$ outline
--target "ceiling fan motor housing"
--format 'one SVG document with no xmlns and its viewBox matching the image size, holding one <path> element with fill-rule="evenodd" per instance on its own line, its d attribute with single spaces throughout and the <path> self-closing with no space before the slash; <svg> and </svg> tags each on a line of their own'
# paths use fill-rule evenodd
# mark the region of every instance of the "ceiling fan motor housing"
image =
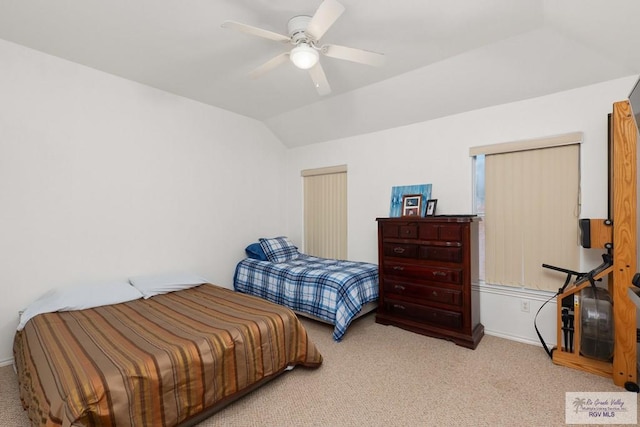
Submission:
<svg viewBox="0 0 640 427">
<path fill-rule="evenodd" d="M 311 19 L 310 16 L 303 15 L 299 15 L 292 18 L 288 21 L 288 33 L 291 38 L 292 44 L 297 45 L 302 42 L 309 42 L 313 41 L 305 32 Z"/>
</svg>

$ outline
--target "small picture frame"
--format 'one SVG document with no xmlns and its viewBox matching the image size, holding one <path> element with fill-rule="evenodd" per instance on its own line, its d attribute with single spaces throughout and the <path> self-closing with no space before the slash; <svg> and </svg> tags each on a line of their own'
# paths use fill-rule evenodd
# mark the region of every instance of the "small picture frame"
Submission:
<svg viewBox="0 0 640 427">
<path fill-rule="evenodd" d="M 402 216 L 405 217 L 412 216 L 419 217 L 421 212 L 422 206 L 422 194 L 411 194 L 409 195 L 404 195 L 402 201 Z"/>
<path fill-rule="evenodd" d="M 434 216 L 436 211 L 437 199 L 431 199 L 427 201 L 425 216 Z"/>
</svg>

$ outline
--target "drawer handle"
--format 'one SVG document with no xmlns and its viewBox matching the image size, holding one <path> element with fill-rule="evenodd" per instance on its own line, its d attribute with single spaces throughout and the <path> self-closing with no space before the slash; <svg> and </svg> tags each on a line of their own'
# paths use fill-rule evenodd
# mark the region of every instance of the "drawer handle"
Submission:
<svg viewBox="0 0 640 427">
<path fill-rule="evenodd" d="M 396 253 L 401 254 L 405 252 L 405 249 L 401 247 L 395 247 L 393 251 Z"/>
<path fill-rule="evenodd" d="M 400 266 L 394 266 L 393 269 L 397 271 L 403 271 L 404 269 L 404 267 Z"/>
<path fill-rule="evenodd" d="M 443 277 L 447 275 L 447 273 L 446 272 L 438 271 L 434 271 L 433 274 L 435 276 L 439 276 Z"/>
<path fill-rule="evenodd" d="M 400 285 L 394 285 L 394 289 L 397 290 L 398 290 L 402 291 L 406 289 L 404 286 Z"/>
<path fill-rule="evenodd" d="M 397 304 L 393 304 L 393 307 L 396 309 L 406 310 L 406 309 L 403 305 Z"/>
<path fill-rule="evenodd" d="M 433 291 L 432 293 L 432 297 L 433 296 L 437 297 L 438 296 L 438 292 L 437 291 Z"/>
</svg>

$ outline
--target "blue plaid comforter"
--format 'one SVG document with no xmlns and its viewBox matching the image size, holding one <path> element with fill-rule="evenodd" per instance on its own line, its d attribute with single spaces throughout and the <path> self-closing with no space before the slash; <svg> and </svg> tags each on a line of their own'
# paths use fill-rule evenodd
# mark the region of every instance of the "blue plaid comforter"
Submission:
<svg viewBox="0 0 640 427">
<path fill-rule="evenodd" d="M 301 255 L 296 259 L 280 263 L 275 263 L 248 258 L 242 261 L 237 265 L 234 278 L 234 287 L 236 291 L 256 296 L 287 307 L 298 312 L 311 314 L 334 325 L 333 339 L 337 341 L 342 339 L 350 323 L 365 304 L 378 299 L 378 265 L 368 263 L 319 258 L 306 255 Z"/>
</svg>

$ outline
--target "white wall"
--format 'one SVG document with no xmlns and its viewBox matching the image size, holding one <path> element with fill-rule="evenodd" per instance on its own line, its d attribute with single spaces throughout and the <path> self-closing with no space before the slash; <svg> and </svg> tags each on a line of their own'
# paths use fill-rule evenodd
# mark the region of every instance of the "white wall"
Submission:
<svg viewBox="0 0 640 427">
<path fill-rule="evenodd" d="M 120 279 L 135 275 L 182 270 L 194 271 L 222 286 L 231 287 L 235 263 L 244 256 L 243 246 L 263 235 L 283 233 L 283 182 L 284 147 L 262 123 L 0 40 L 0 293 L 0 365 L 12 359 L 12 342 L 19 310 L 49 289 L 89 281 Z"/>
<path fill-rule="evenodd" d="M 377 262 L 377 239 L 375 218 L 388 216 L 391 186 L 433 183 L 432 197 L 438 199 L 437 212 L 444 214 L 472 213 L 472 161 L 469 155 L 469 147 L 582 131 L 584 136 L 581 153 L 582 218 L 607 218 L 607 114 L 611 112 L 613 102 L 626 99 L 638 76 L 625 78 L 533 99 L 507 104 L 379 132 L 292 149 L 287 152 L 288 233 L 297 243 L 302 241 L 302 210 L 300 170 L 340 164 L 348 164 L 348 199 L 349 207 L 348 230 L 350 259 Z M 533 326 L 533 316 L 548 294 L 491 287 L 475 289 L 480 292 L 481 319 L 488 333 L 535 344 L 537 338 Z M 555 343 L 555 306 L 550 304 L 544 309 L 538 324 L 548 342 Z M 582 270 L 589 270 L 601 262 L 601 251 L 583 250 Z M 530 313 L 520 311 L 520 299 L 530 300 Z M 559 288 L 565 277 L 558 277 Z"/>
</svg>

